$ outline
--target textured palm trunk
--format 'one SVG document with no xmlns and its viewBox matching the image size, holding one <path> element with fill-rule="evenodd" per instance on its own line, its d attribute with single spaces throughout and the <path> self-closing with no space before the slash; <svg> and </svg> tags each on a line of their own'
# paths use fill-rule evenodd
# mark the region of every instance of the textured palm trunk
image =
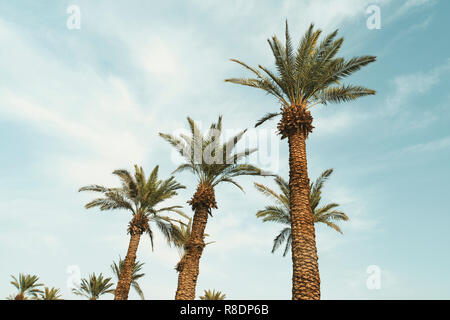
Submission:
<svg viewBox="0 0 450 320">
<path fill-rule="evenodd" d="M 195 211 L 194 215 L 190 240 L 188 242 L 185 254 L 180 265 L 180 269 L 178 277 L 178 285 L 175 300 L 195 300 L 196 285 L 199 273 L 199 263 L 205 245 L 204 240 L 204 233 L 208 218 L 208 207 L 198 207 Z"/>
<path fill-rule="evenodd" d="M 320 300 L 320 279 L 318 267 L 318 260 L 315 236 L 314 219 L 309 197 L 310 187 L 307 169 L 306 144 L 306 139 L 304 133 L 297 131 L 290 134 L 288 138 L 289 142 L 289 164 L 290 170 L 289 183 L 291 199 L 290 200 L 292 244 L 293 277 L 292 300 Z"/>
<path fill-rule="evenodd" d="M 15 300 L 25 300 L 24 294 L 18 294 L 17 296 L 16 294 Z"/>
<path fill-rule="evenodd" d="M 122 271 L 120 274 L 118 283 L 115 291 L 115 295 L 114 300 L 127 300 L 132 280 L 132 274 L 135 263 L 137 250 L 140 240 L 141 233 L 135 233 L 131 235 L 130 242 Z"/>
</svg>

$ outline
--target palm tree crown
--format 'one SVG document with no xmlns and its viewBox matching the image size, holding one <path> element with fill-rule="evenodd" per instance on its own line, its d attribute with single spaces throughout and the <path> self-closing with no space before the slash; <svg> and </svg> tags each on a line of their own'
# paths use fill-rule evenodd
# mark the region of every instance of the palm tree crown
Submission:
<svg viewBox="0 0 450 320">
<path fill-rule="evenodd" d="M 94 273 L 90 275 L 88 280 L 84 278 L 81 280 L 81 284 L 80 288 L 76 288 L 72 289 L 72 292 L 77 295 L 83 296 L 91 300 L 97 300 L 100 296 L 104 294 L 109 293 L 113 294 L 114 292 L 113 283 L 111 282 L 111 278 L 103 278 L 102 272 L 97 277 Z"/>
<path fill-rule="evenodd" d="M 146 275 L 143 273 L 139 273 L 142 269 L 144 265 L 145 264 L 140 262 L 136 260 L 132 271 L 132 277 L 131 286 L 133 287 L 143 301 L 145 299 L 144 294 L 138 282 L 138 280 L 144 276 Z M 111 268 L 118 281 L 120 279 L 120 275 L 124 267 L 124 265 L 125 261 L 121 258 L 119 256 L 119 261 L 120 262 L 116 263 L 115 260 L 111 266 Z"/>
<path fill-rule="evenodd" d="M 40 295 L 40 300 L 62 300 L 61 297 L 60 289 L 52 287 L 52 288 L 45 287 L 43 292 Z"/>
<path fill-rule="evenodd" d="M 189 124 L 191 136 L 181 134 L 179 139 L 169 134 L 160 133 L 160 136 L 174 146 L 184 159 L 185 163 L 181 164 L 173 173 L 185 170 L 191 171 L 198 178 L 200 185 L 207 185 L 214 187 L 223 182 L 231 183 L 243 190 L 242 188 L 233 178 L 244 175 L 263 175 L 263 171 L 253 165 L 245 164 L 238 164 L 239 161 L 257 150 L 248 148 L 241 152 L 234 152 L 235 147 L 245 133 L 246 129 L 240 132 L 224 143 L 221 142 L 223 132 L 222 125 L 222 116 L 219 116 L 218 121 L 212 124 L 207 134 L 203 135 L 197 125 L 191 118 L 187 118 Z"/>
<path fill-rule="evenodd" d="M 256 122 L 256 126 L 278 115 L 283 114 L 283 118 L 278 127 L 283 139 L 292 130 L 299 127 L 307 133 L 312 131 L 312 119 L 308 110 L 313 106 L 317 104 L 337 103 L 353 100 L 363 96 L 375 94 L 375 91 L 361 86 L 347 85 L 341 84 L 341 80 L 349 76 L 363 67 L 376 60 L 375 56 L 368 56 L 354 57 L 347 60 L 336 56 L 343 43 L 343 38 L 336 39 L 338 29 L 327 36 L 318 44 L 318 40 L 322 32 L 320 29 L 314 30 L 314 24 L 310 25 L 296 51 L 294 50 L 286 21 L 285 46 L 274 36 L 268 40 L 270 47 L 275 58 L 276 72 L 271 71 L 266 67 L 259 65 L 259 69 L 251 67 L 241 61 L 235 59 L 231 59 L 255 74 L 255 78 L 231 78 L 224 81 L 261 89 L 278 99 L 281 104 L 281 112 L 269 113 Z"/>
<path fill-rule="evenodd" d="M 155 207 L 165 200 L 177 195 L 177 190 L 185 187 L 175 181 L 173 176 L 165 180 L 158 180 L 158 166 L 155 167 L 147 179 L 142 168 L 135 165 L 135 172 L 134 176 L 124 169 L 114 171 L 113 174 L 117 176 L 121 179 L 122 185 L 120 188 L 109 188 L 98 185 L 91 185 L 80 188 L 79 191 L 91 191 L 101 193 L 103 197 L 95 199 L 85 205 L 86 209 L 98 207 L 102 210 L 108 210 L 123 209 L 128 210 L 132 213 L 133 218 L 129 224 L 128 231 L 130 234 L 135 233 L 142 233 L 146 232 L 150 237 L 151 243 L 153 248 L 153 233 L 149 222 L 154 222 L 166 238 L 169 244 L 171 243 L 173 234 L 172 223 L 173 219 L 159 214 L 165 211 L 175 212 L 180 215 L 185 216 L 180 210 L 181 206 L 174 206 L 164 207 L 157 209 Z"/>
<path fill-rule="evenodd" d="M 290 248 L 292 239 L 291 231 L 290 202 L 289 184 L 282 177 L 277 177 L 275 181 L 282 192 L 279 194 L 268 187 L 261 184 L 255 183 L 256 189 L 276 202 L 276 205 L 265 206 L 264 210 L 259 210 L 256 215 L 258 218 L 262 218 L 264 222 L 273 222 L 283 224 L 287 226 L 275 237 L 272 252 L 275 252 L 285 241 L 286 244 L 283 256 L 286 256 Z M 335 210 L 339 205 L 335 203 L 330 203 L 319 207 L 322 195 L 322 188 L 325 182 L 333 172 L 333 168 L 324 171 L 321 175 L 310 187 L 310 201 L 315 223 L 323 223 L 341 233 L 341 228 L 335 223 L 338 221 L 345 221 L 349 220 L 348 216 L 341 211 Z"/>
<path fill-rule="evenodd" d="M 24 274 L 20 273 L 18 279 L 14 276 L 10 276 L 14 279 L 10 283 L 19 291 L 14 298 L 16 300 L 26 300 L 30 298 L 35 300 L 42 291 L 40 288 L 44 284 L 38 283 L 39 277 L 35 275 Z"/>
</svg>

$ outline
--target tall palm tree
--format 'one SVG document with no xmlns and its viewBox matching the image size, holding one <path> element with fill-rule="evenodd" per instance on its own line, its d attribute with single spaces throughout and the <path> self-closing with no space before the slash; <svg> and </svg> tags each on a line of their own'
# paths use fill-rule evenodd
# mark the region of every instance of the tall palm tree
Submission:
<svg viewBox="0 0 450 320">
<path fill-rule="evenodd" d="M 263 222 L 271 222 L 280 223 L 287 226 L 275 237 L 272 252 L 273 253 L 286 241 L 285 249 L 283 255 L 284 257 L 288 253 L 292 243 L 290 209 L 290 200 L 289 185 L 282 177 L 276 177 L 275 181 L 281 190 L 280 194 L 268 187 L 255 182 L 256 189 L 276 202 L 276 205 L 270 205 L 257 212 L 256 216 L 263 219 Z M 323 172 L 319 178 L 310 186 L 310 201 L 315 223 L 323 223 L 342 234 L 342 231 L 336 222 L 349 220 L 348 216 L 343 212 L 335 209 L 340 205 L 334 203 L 330 203 L 323 206 L 319 207 L 322 195 L 322 188 L 325 182 L 333 172 L 333 169 L 328 169 Z"/>
<path fill-rule="evenodd" d="M 228 182 L 243 190 L 241 186 L 234 180 L 235 177 L 245 175 L 263 175 L 262 171 L 253 165 L 245 164 L 238 164 L 239 160 L 245 158 L 257 149 L 247 149 L 242 152 L 235 153 L 234 148 L 247 130 L 242 131 L 225 143 L 221 143 L 222 131 L 222 117 L 219 116 L 218 121 L 210 126 L 208 133 L 204 136 L 197 125 L 191 118 L 187 118 L 191 132 L 189 136 L 183 134 L 178 138 L 168 134 L 160 133 L 160 136 L 173 145 L 186 161 L 173 172 L 179 172 L 185 170 L 191 171 L 197 179 L 198 183 L 197 190 L 189 202 L 194 212 L 191 235 L 185 247 L 186 252 L 184 260 L 178 265 L 179 269 L 178 284 L 176 295 L 176 300 L 194 300 L 197 280 L 199 272 L 199 262 L 205 245 L 204 238 L 204 232 L 209 215 L 213 216 L 210 210 L 217 209 L 214 188 L 222 182 Z"/>
<path fill-rule="evenodd" d="M 226 296 L 226 294 L 225 294 L 220 291 L 217 291 L 216 293 L 215 288 L 213 291 L 209 290 L 204 290 L 204 295 L 199 297 L 202 300 L 225 300 Z"/>
<path fill-rule="evenodd" d="M 12 275 L 10 276 L 14 279 L 10 282 L 19 292 L 14 296 L 13 300 L 21 300 L 36 299 L 41 292 L 43 291 L 39 288 L 44 284 L 38 283 L 39 277 L 35 275 L 32 275 L 19 273 L 19 277 L 17 278 Z"/>
<path fill-rule="evenodd" d="M 102 272 L 97 277 L 94 272 L 93 274 L 89 275 L 89 279 L 82 278 L 80 288 L 72 288 L 72 292 L 77 295 L 83 296 L 91 300 L 97 300 L 102 295 L 109 293 L 114 295 L 114 290 L 113 285 L 115 285 L 111 282 L 111 278 L 103 278 Z"/>
<path fill-rule="evenodd" d="M 142 168 L 135 165 L 135 173 L 133 177 L 127 170 L 116 170 L 112 173 L 121 179 L 122 185 L 120 188 L 109 188 L 97 185 L 92 185 L 83 187 L 78 191 L 92 191 L 101 193 L 103 197 L 95 199 L 85 205 L 86 209 L 98 207 L 102 210 L 106 210 L 123 209 L 127 210 L 132 214 L 132 218 L 128 226 L 128 232 L 130 235 L 130 240 L 128 249 L 115 293 L 115 300 L 126 300 L 131 286 L 133 270 L 136 259 L 136 254 L 142 233 L 146 233 L 149 235 L 153 250 L 153 233 L 149 223 L 154 222 L 170 244 L 174 235 L 173 230 L 172 218 L 160 215 L 161 212 L 175 212 L 181 215 L 185 215 L 178 209 L 182 206 L 175 206 L 163 207 L 158 209 L 155 207 L 165 200 L 177 195 L 177 190 L 185 187 L 176 182 L 173 176 L 165 180 L 158 180 L 158 166 L 155 167 L 147 179 Z"/>
<path fill-rule="evenodd" d="M 133 266 L 132 277 L 131 286 L 138 294 L 143 301 L 145 299 L 144 294 L 138 282 L 138 280 L 144 276 L 146 275 L 143 273 L 138 273 L 142 270 L 144 263 L 137 261 L 136 260 L 134 267 Z M 111 266 L 112 270 L 118 281 L 120 279 L 120 275 L 124 267 L 124 263 L 125 261 L 121 258 L 119 256 L 119 261 L 117 264 L 114 260 Z"/>
<path fill-rule="evenodd" d="M 40 293 L 39 301 L 40 300 L 62 300 L 61 297 L 60 289 L 52 287 L 52 288 L 45 287 L 43 292 Z"/>
<path fill-rule="evenodd" d="M 292 244 L 293 276 L 292 299 L 320 299 L 320 281 L 313 215 L 311 208 L 309 196 L 309 180 L 307 171 L 306 140 L 314 128 L 312 124 L 313 118 L 310 111 L 312 107 L 319 104 L 336 103 L 351 101 L 363 96 L 376 94 L 374 90 L 359 86 L 341 84 L 341 80 L 377 59 L 373 56 L 354 57 L 347 60 L 336 56 L 343 42 L 343 38 L 335 39 L 337 35 L 337 30 L 327 36 L 318 44 L 321 30 L 315 30 L 312 23 L 294 52 L 286 20 L 285 46 L 274 36 L 268 40 L 270 47 L 275 58 L 276 72 L 272 72 L 266 67 L 259 65 L 259 69 L 253 68 L 238 60 L 231 60 L 241 65 L 254 74 L 254 78 L 234 78 L 224 80 L 229 82 L 261 89 L 276 98 L 281 105 L 280 111 L 267 114 L 257 121 L 255 127 L 281 114 L 281 119 L 277 126 L 281 139 L 288 138 L 289 152 L 289 187 L 291 194 L 290 210 L 291 214 Z"/>
</svg>

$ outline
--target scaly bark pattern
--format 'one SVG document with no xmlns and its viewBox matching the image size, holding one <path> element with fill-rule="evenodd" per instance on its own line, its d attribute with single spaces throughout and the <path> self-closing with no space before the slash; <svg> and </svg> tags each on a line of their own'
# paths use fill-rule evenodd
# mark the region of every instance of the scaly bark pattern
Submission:
<svg viewBox="0 0 450 320">
<path fill-rule="evenodd" d="M 318 267 L 318 260 L 315 236 L 314 218 L 310 203 L 310 186 L 307 169 L 306 140 L 309 134 L 313 129 L 312 123 L 313 119 L 305 104 L 293 105 L 282 108 L 282 117 L 277 126 L 282 139 L 288 137 L 289 149 L 289 184 L 291 199 L 290 203 L 292 248 L 293 274 L 292 300 L 320 300 L 320 279 Z"/>
<path fill-rule="evenodd" d="M 177 300 L 195 300 L 196 285 L 199 273 L 199 264 L 202 253 L 205 246 L 204 239 L 204 234 L 209 214 L 212 208 L 217 208 L 213 187 L 211 185 L 199 184 L 197 190 L 192 199 L 188 202 L 194 211 L 191 236 L 186 246 L 183 258 L 177 266 L 177 271 L 179 271 L 178 280 L 178 285 L 175 298 Z"/>
<path fill-rule="evenodd" d="M 318 265 L 318 260 L 315 237 L 314 219 L 309 197 L 310 187 L 307 169 L 306 146 L 306 139 L 303 132 L 294 132 L 289 137 L 289 167 L 290 169 L 289 182 L 291 198 L 290 206 L 291 218 L 292 242 L 293 277 L 292 300 L 320 300 L 320 279 Z"/>
<path fill-rule="evenodd" d="M 128 232 L 131 236 L 127 253 L 124 261 L 124 265 L 120 275 L 118 283 L 115 292 L 114 300 L 127 300 L 132 280 L 132 274 L 136 259 L 136 255 L 142 233 L 146 231 L 148 227 L 148 217 L 142 214 L 135 214 L 128 227 Z"/>
</svg>

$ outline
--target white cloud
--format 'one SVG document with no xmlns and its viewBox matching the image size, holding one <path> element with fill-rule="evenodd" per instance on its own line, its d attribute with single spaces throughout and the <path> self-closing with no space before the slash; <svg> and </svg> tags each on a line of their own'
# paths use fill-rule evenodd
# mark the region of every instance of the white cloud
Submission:
<svg viewBox="0 0 450 320">
<path fill-rule="evenodd" d="M 397 76 L 392 82 L 395 89 L 393 94 L 387 97 L 387 109 L 388 110 L 383 110 L 383 114 L 386 111 L 390 114 L 394 114 L 405 104 L 415 96 L 427 93 L 429 90 L 440 82 L 442 76 L 448 74 L 450 71 L 450 59 L 444 64 L 437 67 L 428 72 L 420 72 Z"/>
<path fill-rule="evenodd" d="M 386 15 L 386 10 L 382 10 L 382 16 L 387 18 L 383 20 L 387 23 L 385 24 L 390 24 L 400 19 L 414 11 L 419 9 L 423 10 L 427 6 L 433 6 L 438 2 L 435 0 L 407 0 L 394 10 L 395 9 L 390 9 Z M 393 1 L 389 1 L 390 3 L 394 3 Z"/>
<path fill-rule="evenodd" d="M 313 135 L 315 136 L 329 135 L 343 132 L 350 129 L 364 121 L 370 117 L 370 115 L 362 111 L 352 108 L 343 111 L 331 112 L 330 116 L 326 109 L 318 115 L 315 119 L 313 124 L 315 127 Z M 325 116 L 322 114 L 326 114 Z"/>
<path fill-rule="evenodd" d="M 407 12 L 419 7 L 426 5 L 431 5 L 436 3 L 436 1 L 434 0 L 406 0 L 408 1 L 404 2 L 402 6 L 398 9 L 397 14 L 398 15 L 402 15 L 407 13 Z"/>
<path fill-rule="evenodd" d="M 429 152 L 437 151 L 448 148 L 450 147 L 450 137 L 448 136 L 443 138 L 435 140 L 425 143 L 418 144 L 406 147 L 400 151 L 400 153 Z"/>
</svg>

